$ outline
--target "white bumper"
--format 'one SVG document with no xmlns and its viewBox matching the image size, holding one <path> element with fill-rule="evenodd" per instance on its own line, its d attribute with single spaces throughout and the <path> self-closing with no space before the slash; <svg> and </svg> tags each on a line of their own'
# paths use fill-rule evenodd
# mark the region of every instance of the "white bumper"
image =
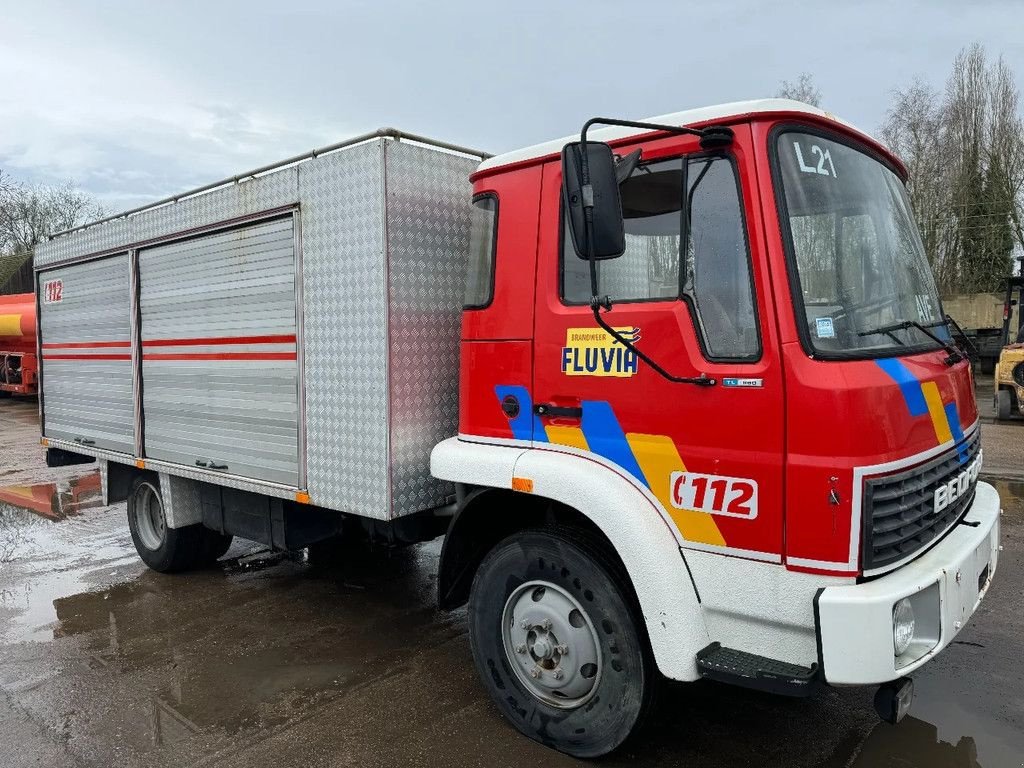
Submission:
<svg viewBox="0 0 1024 768">
<path fill-rule="evenodd" d="M 966 623 L 984 596 L 997 564 L 1000 529 L 1000 501 L 996 490 L 986 483 L 978 482 L 974 501 L 963 521 L 927 553 L 890 573 L 866 583 L 824 588 L 818 599 L 819 627 L 823 668 L 826 681 L 832 684 L 877 684 L 904 676 L 921 666 L 949 644 Z M 918 634 L 922 638 L 898 659 L 893 655 L 893 605 L 903 597 L 910 597 L 914 606 Z"/>
</svg>

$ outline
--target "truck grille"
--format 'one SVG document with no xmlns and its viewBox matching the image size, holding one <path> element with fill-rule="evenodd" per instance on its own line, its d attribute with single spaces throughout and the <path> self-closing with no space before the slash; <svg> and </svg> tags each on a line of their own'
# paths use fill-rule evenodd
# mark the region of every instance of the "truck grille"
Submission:
<svg viewBox="0 0 1024 768">
<path fill-rule="evenodd" d="M 893 564 L 924 548 L 941 536 L 962 516 L 974 498 L 976 478 L 971 479 L 968 489 L 938 513 L 934 511 L 936 490 L 957 477 L 971 466 L 980 451 L 980 430 L 975 430 L 973 435 L 936 459 L 903 472 L 866 480 L 864 490 L 863 571 L 868 572 Z"/>
</svg>

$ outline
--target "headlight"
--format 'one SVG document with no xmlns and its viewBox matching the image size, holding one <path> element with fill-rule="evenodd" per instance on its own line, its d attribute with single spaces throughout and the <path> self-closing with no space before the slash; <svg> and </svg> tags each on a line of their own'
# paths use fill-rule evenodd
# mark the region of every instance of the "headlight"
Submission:
<svg viewBox="0 0 1024 768">
<path fill-rule="evenodd" d="M 915 618 L 913 608 L 909 598 L 903 598 L 894 605 L 893 612 L 893 631 L 895 656 L 899 657 L 906 652 L 914 636 L 915 628 Z"/>
</svg>

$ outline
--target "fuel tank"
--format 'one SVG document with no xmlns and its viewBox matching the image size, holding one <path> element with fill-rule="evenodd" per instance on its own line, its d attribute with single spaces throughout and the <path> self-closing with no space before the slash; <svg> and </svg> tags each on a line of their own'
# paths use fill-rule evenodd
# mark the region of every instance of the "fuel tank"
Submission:
<svg viewBox="0 0 1024 768">
<path fill-rule="evenodd" d="M 0 296 L 0 352 L 34 353 L 36 349 L 36 319 L 35 296 L 31 293 Z"/>
</svg>

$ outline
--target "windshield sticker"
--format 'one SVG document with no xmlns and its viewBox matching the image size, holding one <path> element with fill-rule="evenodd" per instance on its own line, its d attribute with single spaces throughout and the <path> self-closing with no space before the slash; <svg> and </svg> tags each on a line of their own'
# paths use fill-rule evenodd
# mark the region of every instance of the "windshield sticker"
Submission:
<svg viewBox="0 0 1024 768">
<path fill-rule="evenodd" d="M 816 143 L 810 146 L 811 165 L 807 164 L 804 159 L 804 155 L 800 143 L 794 140 L 793 144 L 800 172 L 830 176 L 838 178 L 831 154 L 829 149 L 823 150 Z M 817 164 L 814 166 L 814 158 L 817 158 Z M 829 168 L 824 167 L 827 161 Z"/>
<path fill-rule="evenodd" d="M 835 334 L 833 320 L 831 317 L 820 317 L 816 319 L 816 330 L 818 338 L 834 338 Z"/>
<path fill-rule="evenodd" d="M 601 328 L 568 328 L 566 334 L 566 343 L 562 350 L 562 373 L 571 376 L 632 377 L 637 373 L 638 366 L 637 354 L 626 348 Z M 616 327 L 615 330 L 624 338 L 635 345 L 640 339 L 640 329 L 636 327 Z"/>
</svg>

